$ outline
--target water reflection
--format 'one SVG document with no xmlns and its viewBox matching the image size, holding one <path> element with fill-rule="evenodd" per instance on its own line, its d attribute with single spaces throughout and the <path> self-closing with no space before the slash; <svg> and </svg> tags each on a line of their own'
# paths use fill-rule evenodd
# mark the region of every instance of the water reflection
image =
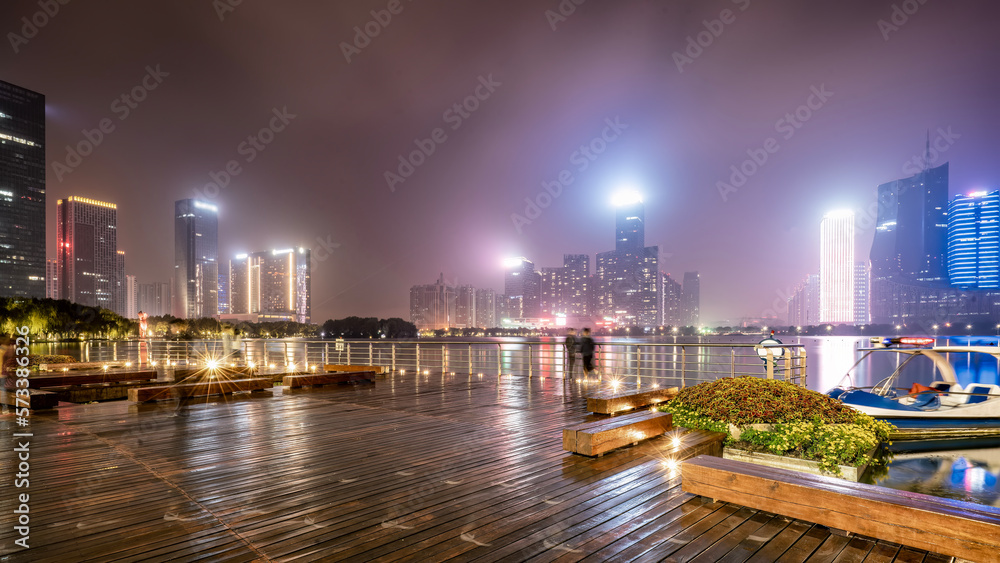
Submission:
<svg viewBox="0 0 1000 563">
<path fill-rule="evenodd" d="M 887 469 L 887 474 L 875 478 L 866 475 L 867 482 L 877 481 L 878 485 L 897 489 L 998 507 L 1000 507 L 1000 439 L 971 440 L 900 442 L 893 445 L 892 449 L 897 451 Z"/>
</svg>

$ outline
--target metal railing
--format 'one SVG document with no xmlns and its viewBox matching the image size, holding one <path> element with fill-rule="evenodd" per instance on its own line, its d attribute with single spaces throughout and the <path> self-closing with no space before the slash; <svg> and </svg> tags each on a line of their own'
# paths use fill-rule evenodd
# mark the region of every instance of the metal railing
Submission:
<svg viewBox="0 0 1000 563">
<path fill-rule="evenodd" d="M 80 361 L 152 363 L 182 366 L 203 365 L 208 359 L 244 365 L 252 362 L 259 367 L 305 369 L 331 364 L 380 365 L 404 374 L 426 372 L 513 375 L 533 377 L 582 377 L 582 360 L 577 354 L 573 373 L 568 373 L 569 362 L 563 345 L 557 341 L 457 341 L 448 339 L 376 340 L 228 339 L 224 340 L 170 341 L 97 341 L 81 343 Z M 807 382 L 807 361 L 805 346 L 793 344 L 761 349 L 750 343 L 647 343 L 599 341 L 595 361 L 597 372 L 592 377 L 621 379 L 643 385 L 644 381 L 681 387 L 723 377 L 752 376 L 783 379 L 804 386 Z"/>
</svg>

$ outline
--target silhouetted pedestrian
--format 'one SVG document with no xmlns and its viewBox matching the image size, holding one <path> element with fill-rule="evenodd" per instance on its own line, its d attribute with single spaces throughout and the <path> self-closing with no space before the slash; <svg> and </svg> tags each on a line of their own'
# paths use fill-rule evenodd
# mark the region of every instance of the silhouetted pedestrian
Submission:
<svg viewBox="0 0 1000 563">
<path fill-rule="evenodd" d="M 575 359 L 577 351 L 577 343 L 576 332 L 574 328 L 569 328 L 565 340 L 565 348 L 567 368 L 566 373 L 572 376 L 574 369 Z"/>
<path fill-rule="evenodd" d="M 583 368 L 586 376 L 589 376 L 594 370 L 593 360 L 595 351 L 597 346 L 591 335 L 589 328 L 583 328 L 582 335 L 580 341 L 580 350 L 583 361 Z"/>
</svg>

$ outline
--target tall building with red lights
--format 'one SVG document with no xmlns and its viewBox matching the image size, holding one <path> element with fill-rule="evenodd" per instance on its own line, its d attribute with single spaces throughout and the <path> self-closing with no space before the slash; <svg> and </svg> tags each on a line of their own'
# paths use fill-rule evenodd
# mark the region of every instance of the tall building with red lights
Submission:
<svg viewBox="0 0 1000 563">
<path fill-rule="evenodd" d="M 120 291 L 125 279 L 118 280 L 125 257 L 119 256 L 117 248 L 117 213 L 116 204 L 75 196 L 57 200 L 57 273 L 59 289 L 59 298 L 89 306 L 96 306 L 119 312 L 119 304 L 123 302 Z"/>
</svg>

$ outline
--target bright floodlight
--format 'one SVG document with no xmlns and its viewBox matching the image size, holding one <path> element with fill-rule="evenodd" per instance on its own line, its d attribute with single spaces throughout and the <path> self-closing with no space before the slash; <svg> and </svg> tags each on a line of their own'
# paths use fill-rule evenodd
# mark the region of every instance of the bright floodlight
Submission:
<svg viewBox="0 0 1000 563">
<path fill-rule="evenodd" d="M 839 210 L 834 210 L 826 213 L 825 218 L 845 218 L 854 216 L 854 211 L 849 209 L 843 209 Z"/>
<path fill-rule="evenodd" d="M 637 191 L 633 189 L 621 189 L 613 196 L 612 201 L 613 205 L 618 206 L 624 206 L 638 204 L 643 202 L 641 194 Z"/>
<path fill-rule="evenodd" d="M 526 260 L 524 257 L 512 257 L 503 259 L 503 264 L 505 268 L 511 268 L 520 267 L 522 263 Z"/>
<path fill-rule="evenodd" d="M 215 360 L 208 360 L 206 364 L 209 370 L 214 370 L 218 368 L 218 362 Z"/>
</svg>

